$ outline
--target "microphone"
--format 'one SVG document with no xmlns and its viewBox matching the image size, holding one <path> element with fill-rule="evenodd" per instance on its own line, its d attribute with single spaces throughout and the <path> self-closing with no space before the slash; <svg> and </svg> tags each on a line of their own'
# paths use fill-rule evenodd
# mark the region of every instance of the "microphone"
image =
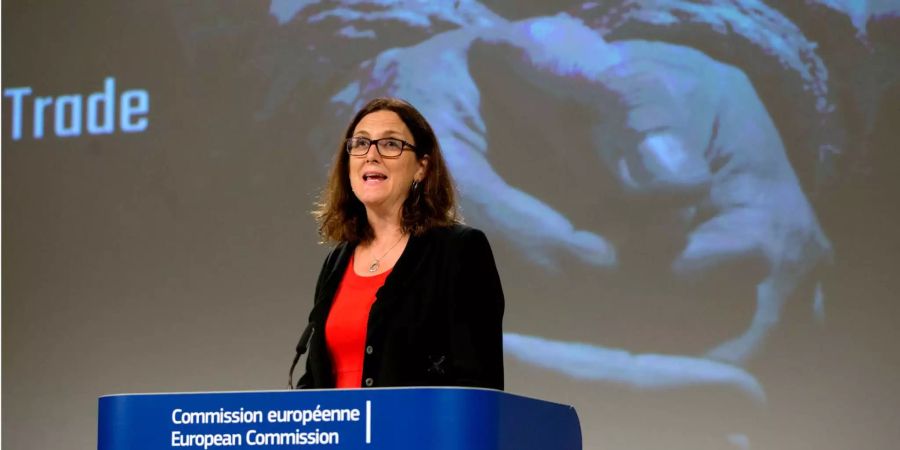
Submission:
<svg viewBox="0 0 900 450">
<path fill-rule="evenodd" d="M 288 385 L 289 389 L 294 389 L 293 378 L 293 372 L 300 358 L 307 350 L 309 341 L 314 331 L 315 327 L 315 323 L 310 321 L 301 335 L 296 346 L 296 353 L 289 371 L 289 383 Z"/>
</svg>

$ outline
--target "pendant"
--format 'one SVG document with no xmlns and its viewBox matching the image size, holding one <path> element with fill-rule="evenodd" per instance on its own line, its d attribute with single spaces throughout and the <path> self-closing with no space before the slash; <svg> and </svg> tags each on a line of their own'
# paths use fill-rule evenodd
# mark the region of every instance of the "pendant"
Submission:
<svg viewBox="0 0 900 450">
<path fill-rule="evenodd" d="M 379 262 L 376 258 L 370 265 L 368 269 L 369 272 L 372 273 L 376 272 L 378 270 L 379 264 Z"/>
</svg>

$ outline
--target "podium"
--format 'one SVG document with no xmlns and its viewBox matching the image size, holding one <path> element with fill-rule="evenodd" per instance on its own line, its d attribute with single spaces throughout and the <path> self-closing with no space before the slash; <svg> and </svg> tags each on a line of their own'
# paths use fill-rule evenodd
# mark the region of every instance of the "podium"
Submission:
<svg viewBox="0 0 900 450">
<path fill-rule="evenodd" d="M 427 388 L 395 388 L 189 393 L 135 394 L 102 396 L 99 400 L 98 433 L 98 450 L 200 449 L 207 450 L 311 448 L 347 449 L 523 450 L 536 449 L 581 450 L 581 432 L 576 412 L 572 407 L 488 389 L 472 388 L 431 387 Z"/>
</svg>

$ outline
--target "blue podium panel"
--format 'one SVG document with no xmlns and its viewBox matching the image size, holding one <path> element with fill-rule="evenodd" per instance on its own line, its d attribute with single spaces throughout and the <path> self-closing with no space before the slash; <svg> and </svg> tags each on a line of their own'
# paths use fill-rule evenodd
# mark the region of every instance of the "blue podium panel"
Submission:
<svg viewBox="0 0 900 450">
<path fill-rule="evenodd" d="M 110 395 L 99 398 L 98 450 L 189 449 L 277 449 L 299 447 L 350 449 L 520 450 L 537 449 L 581 449 L 581 431 L 574 408 L 488 389 L 449 388 L 391 388 L 324 390 Z"/>
</svg>

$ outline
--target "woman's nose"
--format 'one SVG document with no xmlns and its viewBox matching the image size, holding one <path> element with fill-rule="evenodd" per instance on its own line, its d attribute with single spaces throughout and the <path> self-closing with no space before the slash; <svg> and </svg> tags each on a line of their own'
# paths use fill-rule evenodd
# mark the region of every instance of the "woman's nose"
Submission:
<svg viewBox="0 0 900 450">
<path fill-rule="evenodd" d="M 371 142 L 369 146 L 365 155 L 366 161 L 370 161 L 380 159 L 381 156 L 377 148 L 377 142 Z M 374 152 L 373 150 L 374 147 Z"/>
</svg>

